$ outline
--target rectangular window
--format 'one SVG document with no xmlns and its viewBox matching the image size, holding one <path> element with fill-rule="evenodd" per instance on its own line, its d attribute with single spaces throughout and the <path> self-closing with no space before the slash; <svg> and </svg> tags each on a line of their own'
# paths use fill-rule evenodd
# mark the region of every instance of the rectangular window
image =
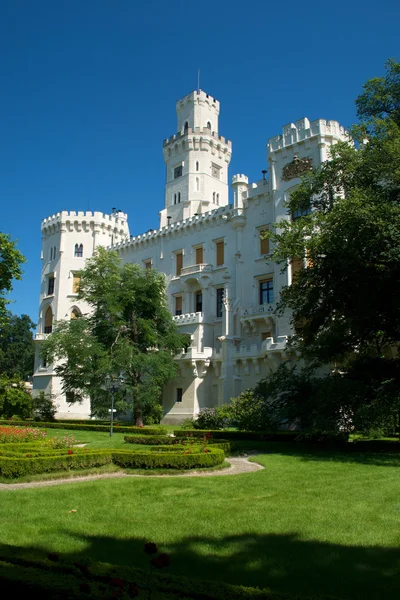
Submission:
<svg viewBox="0 0 400 600">
<path fill-rule="evenodd" d="M 212 164 L 211 173 L 212 171 L 212 176 L 218 179 L 220 179 L 220 168 L 218 165 Z"/>
<path fill-rule="evenodd" d="M 182 313 L 182 296 L 176 296 L 175 299 L 175 315 L 181 315 Z"/>
<path fill-rule="evenodd" d="M 270 338 L 272 337 L 272 333 L 271 331 L 267 331 L 265 332 L 261 332 L 261 340 L 263 341 L 268 338 Z"/>
<path fill-rule="evenodd" d="M 220 242 L 216 242 L 216 266 L 220 266 L 224 264 L 224 241 L 218 241 Z"/>
<path fill-rule="evenodd" d="M 152 267 L 152 260 L 150 259 L 143 261 L 145 269 L 148 270 L 146 269 L 151 269 Z"/>
<path fill-rule="evenodd" d="M 183 266 L 183 254 L 182 252 L 178 252 L 177 254 L 176 252 L 176 276 L 180 276 Z"/>
<path fill-rule="evenodd" d="M 177 388 L 176 391 L 176 401 L 177 403 L 181 403 L 182 402 L 183 392 L 183 388 Z"/>
<path fill-rule="evenodd" d="M 272 278 L 267 280 L 263 280 L 259 282 L 259 303 L 260 305 L 273 303 L 274 299 L 273 282 Z"/>
<path fill-rule="evenodd" d="M 71 391 L 67 391 L 66 394 L 66 402 L 70 404 L 74 402 L 75 398 L 75 393 Z"/>
<path fill-rule="evenodd" d="M 217 318 L 218 318 L 222 317 L 223 305 L 224 289 L 219 287 L 216 291 L 216 314 Z"/>
<path fill-rule="evenodd" d="M 265 227 L 259 230 L 260 240 L 260 255 L 264 255 L 269 254 L 270 250 L 269 246 L 270 246 L 269 242 L 270 240 L 269 239 L 264 237 L 263 234 L 268 231 L 268 227 Z"/>
<path fill-rule="evenodd" d="M 48 286 L 47 295 L 51 295 L 55 293 L 54 292 L 55 278 L 53 277 L 49 277 L 48 280 Z"/>
<path fill-rule="evenodd" d="M 183 172 L 183 167 L 184 166 L 180 165 L 174 168 L 174 179 L 176 179 L 182 176 Z"/>
<path fill-rule="evenodd" d="M 297 210 L 292 213 L 292 220 L 295 221 L 302 217 L 307 215 L 310 214 L 311 210 L 310 206 L 309 208 L 305 209 L 298 208 Z"/>
<path fill-rule="evenodd" d="M 203 248 L 202 246 L 196 248 L 196 265 L 203 264 Z"/>
<path fill-rule="evenodd" d="M 79 292 L 80 283 L 81 277 L 78 275 L 74 274 L 73 276 L 72 291 L 75 294 Z"/>
<path fill-rule="evenodd" d="M 202 312 L 202 293 L 201 291 L 197 291 L 195 297 L 195 312 Z"/>
</svg>

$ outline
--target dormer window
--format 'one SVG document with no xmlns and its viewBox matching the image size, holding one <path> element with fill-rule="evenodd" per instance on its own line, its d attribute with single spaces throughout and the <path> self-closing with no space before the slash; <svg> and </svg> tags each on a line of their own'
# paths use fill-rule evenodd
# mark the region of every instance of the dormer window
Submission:
<svg viewBox="0 0 400 600">
<path fill-rule="evenodd" d="M 77 245 L 79 244 L 75 244 L 74 256 L 77 257 L 83 257 L 83 244 Z"/>
</svg>

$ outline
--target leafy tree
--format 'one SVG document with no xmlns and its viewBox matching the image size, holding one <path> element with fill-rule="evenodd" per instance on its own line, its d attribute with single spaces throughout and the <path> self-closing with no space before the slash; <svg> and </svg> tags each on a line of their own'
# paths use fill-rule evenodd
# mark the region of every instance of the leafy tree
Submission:
<svg viewBox="0 0 400 600">
<path fill-rule="evenodd" d="M 10 377 L 17 376 L 24 380 L 32 375 L 34 367 L 34 356 L 35 352 L 32 331 L 36 326 L 27 315 L 15 316 L 8 312 L 7 317 L 1 328 L 0 341 L 0 372 Z"/>
<path fill-rule="evenodd" d="M 43 391 L 40 391 L 39 393 L 32 396 L 32 416 L 37 420 L 41 420 L 47 422 L 53 421 L 57 412 L 57 408 L 53 402 L 51 395 L 47 394 Z"/>
<path fill-rule="evenodd" d="M 387 405 L 389 389 L 395 412 L 400 410 L 398 394 L 393 391 L 400 388 L 398 347 L 400 340 L 400 316 L 397 299 L 400 293 L 400 63 L 388 60 L 386 77 L 368 81 L 356 102 L 360 124 L 351 129 L 352 141 L 339 143 L 331 148 L 331 159 L 306 176 L 299 187 L 291 196 L 288 208 L 290 212 L 300 211 L 305 214 L 299 219 L 277 223 L 278 230 L 270 235 L 275 245 L 271 258 L 285 267 L 296 259 L 302 260 L 305 267 L 294 276 L 292 284 L 282 291 L 278 312 L 291 311 L 294 330 L 290 343 L 314 367 L 324 364 L 340 365 L 341 377 L 349 385 L 357 381 L 362 394 L 353 394 L 353 403 L 359 414 L 364 411 L 364 427 L 383 419 L 388 410 L 372 410 L 372 406 Z M 375 386 L 366 388 L 363 378 L 373 372 Z M 325 385 L 330 387 L 332 379 L 325 378 Z"/>
<path fill-rule="evenodd" d="M 31 415 L 31 397 L 30 393 L 26 391 L 24 382 L 17 377 L 10 378 L 4 375 L 0 375 L 0 415 L 6 419 L 16 416 L 22 419 L 29 418 Z"/>
<path fill-rule="evenodd" d="M 6 321 L 7 315 L 6 307 L 9 302 L 5 297 L 12 289 L 12 279 L 21 279 L 22 274 L 21 265 L 25 260 L 22 254 L 16 249 L 15 244 L 11 239 L 9 235 L 0 232 L 0 323 L 1 325 Z"/>
<path fill-rule="evenodd" d="M 139 265 L 129 263 L 122 266 L 117 253 L 100 248 L 81 272 L 79 297 L 87 302 L 91 308 L 91 314 L 57 324 L 54 331 L 43 344 L 42 353 L 51 360 L 56 361 L 55 372 L 62 377 L 64 391 L 69 392 L 75 401 L 81 401 L 84 396 L 90 396 L 93 414 L 102 415 L 109 414 L 109 392 L 103 388 L 106 374 L 116 376 L 121 372 L 126 380 L 124 390 L 116 393 L 116 410 L 126 410 L 134 405 L 136 422 L 141 426 L 143 409 L 151 413 L 155 405 L 159 405 L 162 388 L 167 381 L 175 377 L 177 372 L 174 355 L 180 348 L 188 343 L 187 336 L 179 334 L 176 326 L 166 305 L 165 280 L 163 275 L 154 270 L 143 270 Z"/>
</svg>

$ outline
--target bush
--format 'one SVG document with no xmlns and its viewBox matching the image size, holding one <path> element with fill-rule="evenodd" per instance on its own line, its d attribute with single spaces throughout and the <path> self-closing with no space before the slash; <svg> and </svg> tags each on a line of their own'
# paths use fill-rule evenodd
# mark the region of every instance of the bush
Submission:
<svg viewBox="0 0 400 600">
<path fill-rule="evenodd" d="M 244 431 L 194 430 L 189 430 L 183 431 L 175 429 L 174 433 L 177 438 L 181 438 L 188 435 L 198 438 L 210 433 L 215 441 L 223 438 L 227 440 L 246 441 L 260 441 L 283 442 L 321 442 L 325 441 L 329 442 L 334 441 L 342 442 L 348 440 L 348 434 L 339 432 L 310 432 L 288 431 L 269 432 L 255 431 Z"/>
<path fill-rule="evenodd" d="M 175 452 L 177 453 L 170 452 L 164 453 L 160 452 L 148 453 L 130 453 L 119 451 L 113 451 L 113 462 L 118 465 L 125 468 L 136 468 L 143 469 L 164 468 L 187 469 L 195 468 L 210 467 L 216 466 L 223 463 L 225 459 L 225 455 L 222 449 L 208 449 L 208 452 Z"/>
<path fill-rule="evenodd" d="M 208 428 L 216 430 L 221 429 L 228 427 L 230 422 L 229 415 L 229 411 L 226 405 L 209 408 L 204 408 L 200 411 L 195 420 L 194 424 L 195 428 L 200 429 L 206 429 Z"/>
<path fill-rule="evenodd" d="M 37 422 L 29 422 L 30 427 L 51 428 L 84 431 L 102 431 L 107 432 L 111 429 L 109 425 L 100 425 L 82 424 L 66 422 L 45 422 L 39 421 Z M 167 433 L 167 429 L 162 427 L 152 428 L 143 428 L 132 426 L 122 426 L 116 423 L 114 432 L 118 433 L 137 433 L 143 435 L 161 435 Z M 26 421 L 12 422 L 12 425 L 26 425 Z M 3 424 L 11 425 L 10 421 L 0 421 L 0 426 Z"/>
<path fill-rule="evenodd" d="M 157 403 L 158 404 L 154 404 L 144 405 L 143 410 L 142 418 L 145 425 L 150 425 L 159 424 L 163 416 L 163 409 L 161 404 Z"/>
<path fill-rule="evenodd" d="M 32 415 L 35 420 L 54 421 L 54 418 L 57 411 L 57 407 L 53 402 L 51 396 L 46 394 L 42 390 L 36 395 L 32 396 Z"/>
<path fill-rule="evenodd" d="M 20 476 L 56 471 L 68 471 L 74 469 L 83 469 L 101 466 L 112 462 L 112 454 L 108 451 L 100 451 L 96 452 L 75 453 L 71 455 L 65 454 L 35 456 L 29 457 L 14 457 L 0 456 L 0 475 L 9 478 L 22 477 Z"/>
<path fill-rule="evenodd" d="M 125 436 L 124 438 L 125 442 L 132 444 L 157 445 L 157 444 L 166 445 L 171 445 L 181 443 L 180 441 L 173 437 L 163 436 L 145 436 L 136 435 L 132 436 Z"/>
</svg>

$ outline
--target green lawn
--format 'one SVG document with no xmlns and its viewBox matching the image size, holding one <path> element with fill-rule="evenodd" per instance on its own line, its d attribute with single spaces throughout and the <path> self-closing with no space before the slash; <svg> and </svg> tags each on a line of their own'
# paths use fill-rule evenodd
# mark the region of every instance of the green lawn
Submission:
<svg viewBox="0 0 400 600">
<path fill-rule="evenodd" d="M 85 558 L 117 564 L 147 565 L 142 549 L 144 541 L 153 540 L 173 558 L 168 573 L 270 588 L 274 591 L 362 600 L 400 598 L 400 455 L 362 454 L 308 450 L 304 446 L 265 443 L 257 460 L 266 467 L 264 471 L 231 477 L 164 479 L 132 478 L 70 484 L 57 487 L 0 492 L 0 554 L 6 554 L 16 547 L 30 548 L 35 553 L 57 551 L 69 558 Z M 80 432 L 76 435 L 82 442 L 99 443 L 103 433 Z M 115 434 L 109 443 L 123 445 L 123 435 Z"/>
</svg>

